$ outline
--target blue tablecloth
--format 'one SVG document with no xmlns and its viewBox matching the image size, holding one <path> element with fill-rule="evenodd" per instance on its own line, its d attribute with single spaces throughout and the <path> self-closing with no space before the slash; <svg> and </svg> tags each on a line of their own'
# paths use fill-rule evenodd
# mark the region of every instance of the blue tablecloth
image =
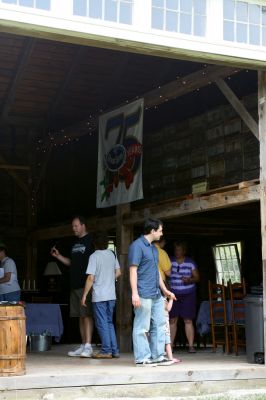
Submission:
<svg viewBox="0 0 266 400">
<path fill-rule="evenodd" d="M 53 335 L 58 343 L 63 333 L 63 323 L 62 319 L 61 310 L 59 304 L 45 304 L 31 303 L 27 303 L 25 308 L 26 320 L 26 332 L 28 336 L 31 333 L 37 334 L 41 334 L 45 331 L 51 332 L 52 337 Z"/>
<path fill-rule="evenodd" d="M 206 334 L 210 333 L 210 327 L 211 323 L 210 316 L 210 305 L 209 301 L 203 301 L 200 306 L 197 317 L 196 322 L 196 328 L 198 333 L 202 336 Z M 232 318 L 231 301 L 227 299 L 226 303 L 226 307 L 227 319 L 228 323 L 232 322 Z M 237 300 L 236 303 L 240 304 L 244 307 L 240 311 L 244 311 L 245 305 L 244 306 L 244 301 L 240 300 Z M 246 320 L 238 320 L 240 321 L 235 321 L 240 324 L 244 324 Z"/>
</svg>

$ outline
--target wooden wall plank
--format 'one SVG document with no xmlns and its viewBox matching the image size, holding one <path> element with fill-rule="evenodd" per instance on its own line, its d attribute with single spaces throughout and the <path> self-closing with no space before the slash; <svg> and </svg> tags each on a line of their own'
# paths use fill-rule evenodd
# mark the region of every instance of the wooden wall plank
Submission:
<svg viewBox="0 0 266 400">
<path fill-rule="evenodd" d="M 125 215 L 124 222 L 127 225 L 131 225 L 143 223 L 143 220 L 149 216 L 162 219 L 168 219 L 175 218 L 186 215 L 206 211 L 248 203 L 260 200 L 260 185 L 255 185 L 250 187 L 241 189 L 216 193 L 202 196 L 190 199 L 186 199 L 182 201 L 177 201 L 165 202 L 164 205 L 154 206 L 136 211 L 132 211 L 129 215 Z"/>
</svg>

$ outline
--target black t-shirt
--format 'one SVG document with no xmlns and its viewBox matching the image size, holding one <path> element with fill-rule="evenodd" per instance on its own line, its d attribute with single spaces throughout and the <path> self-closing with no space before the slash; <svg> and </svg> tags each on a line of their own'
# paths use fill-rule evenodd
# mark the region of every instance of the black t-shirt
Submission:
<svg viewBox="0 0 266 400">
<path fill-rule="evenodd" d="M 87 234 L 81 238 L 77 238 L 77 239 L 71 250 L 71 255 L 70 278 L 70 283 L 71 289 L 76 289 L 83 288 L 85 284 L 86 278 L 86 273 L 89 257 L 93 251 L 91 236 Z"/>
</svg>

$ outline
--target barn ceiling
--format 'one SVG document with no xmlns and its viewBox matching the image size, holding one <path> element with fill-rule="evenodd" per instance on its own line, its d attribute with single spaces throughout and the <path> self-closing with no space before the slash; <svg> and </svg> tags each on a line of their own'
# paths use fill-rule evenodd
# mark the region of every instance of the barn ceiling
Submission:
<svg viewBox="0 0 266 400">
<path fill-rule="evenodd" d="M 85 119 L 89 116 L 119 105 L 127 100 L 131 100 L 153 89 L 204 68 L 203 64 L 116 51 L 75 45 L 52 41 L 8 34 L 0 32 L 0 115 L 1 121 L 6 121 L 14 125 L 40 126 L 50 128 L 62 128 L 76 123 Z M 169 121 L 173 115 L 177 117 L 190 113 L 200 112 L 203 104 L 206 108 L 209 104 L 225 102 L 224 98 L 214 84 L 213 87 L 204 89 L 199 93 L 194 94 L 194 99 L 185 101 L 186 108 L 180 111 L 180 105 L 185 99 L 170 102 L 162 106 L 161 119 L 163 113 Z M 243 73 L 235 76 L 230 83 L 241 95 L 252 92 L 256 90 L 256 74 L 245 74 L 243 86 Z M 154 121 L 153 114 L 150 119 L 152 125 Z"/>
</svg>

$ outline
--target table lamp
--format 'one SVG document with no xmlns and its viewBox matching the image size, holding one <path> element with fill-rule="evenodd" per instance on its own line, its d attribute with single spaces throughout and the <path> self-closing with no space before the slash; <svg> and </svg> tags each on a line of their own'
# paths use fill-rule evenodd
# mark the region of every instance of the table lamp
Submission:
<svg viewBox="0 0 266 400">
<path fill-rule="evenodd" d="M 43 275 L 48 277 L 48 283 L 47 281 L 48 286 L 48 288 L 47 286 L 48 291 L 56 291 L 58 290 L 58 286 L 59 280 L 58 282 L 58 277 L 62 275 L 62 273 L 57 264 L 55 261 L 50 261 L 52 262 L 48 262 L 45 268 Z"/>
</svg>

